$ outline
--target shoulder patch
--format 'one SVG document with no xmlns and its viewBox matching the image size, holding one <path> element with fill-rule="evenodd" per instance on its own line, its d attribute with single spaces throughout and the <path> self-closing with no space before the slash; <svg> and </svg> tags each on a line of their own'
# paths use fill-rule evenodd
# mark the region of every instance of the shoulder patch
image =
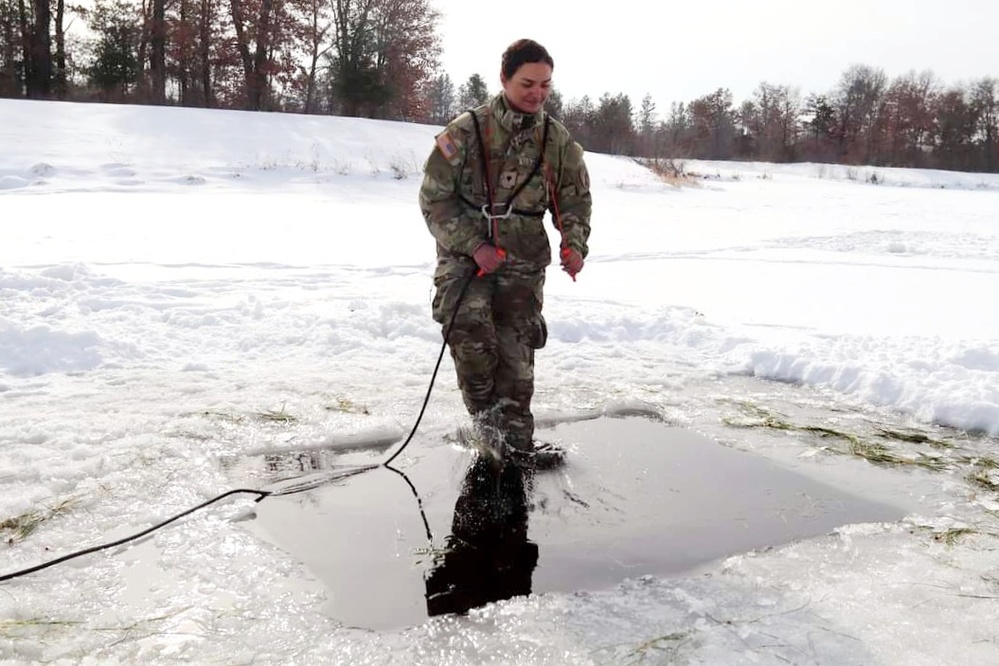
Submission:
<svg viewBox="0 0 999 666">
<path fill-rule="evenodd" d="M 440 133 L 436 138 L 436 144 L 438 149 L 446 160 L 456 167 L 460 162 L 460 155 L 456 144 L 447 131 Z"/>
</svg>

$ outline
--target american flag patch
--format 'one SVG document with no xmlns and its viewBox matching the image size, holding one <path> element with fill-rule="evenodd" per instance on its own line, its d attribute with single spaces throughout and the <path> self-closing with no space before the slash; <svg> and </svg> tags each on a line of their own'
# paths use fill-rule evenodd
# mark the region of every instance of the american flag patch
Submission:
<svg viewBox="0 0 999 666">
<path fill-rule="evenodd" d="M 436 143 L 438 148 L 445 159 L 454 164 L 458 162 L 460 158 L 457 147 L 447 132 L 444 132 L 436 137 Z"/>
</svg>

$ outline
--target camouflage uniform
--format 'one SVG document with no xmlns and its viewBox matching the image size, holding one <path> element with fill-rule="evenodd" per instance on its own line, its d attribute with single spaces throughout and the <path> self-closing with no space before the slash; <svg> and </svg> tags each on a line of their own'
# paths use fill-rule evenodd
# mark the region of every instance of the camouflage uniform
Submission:
<svg viewBox="0 0 999 666">
<path fill-rule="evenodd" d="M 556 195 L 562 226 L 562 247 L 571 247 L 586 257 L 591 201 L 583 151 L 560 122 L 550 119 L 541 168 L 532 176 L 545 132 L 545 112 L 527 115 L 511 110 L 502 93 L 487 104 L 457 117 L 437 139 L 437 146 L 427 161 L 419 201 L 426 222 L 437 243 L 438 262 L 434 277 L 436 292 L 433 303 L 433 319 L 447 327 L 462 289 L 477 267 L 471 255 L 484 241 L 506 250 L 506 261 L 495 273 L 471 279 L 448 339 L 465 405 L 478 422 L 493 425 L 506 435 L 506 444 L 528 451 L 533 445 L 534 418 L 529 409 L 534 388 L 534 351 L 546 345 L 547 331 L 542 314 L 544 271 L 551 262 L 551 250 L 543 222 L 544 210 L 555 209 L 550 199 L 549 180 Z M 508 201 L 514 212 L 490 225 L 480 209 L 487 201 L 486 179 L 482 167 L 480 143 L 471 114 L 475 113 L 488 154 L 488 170 L 496 211 L 505 211 Z M 509 201 L 526 179 L 527 185 Z"/>
</svg>

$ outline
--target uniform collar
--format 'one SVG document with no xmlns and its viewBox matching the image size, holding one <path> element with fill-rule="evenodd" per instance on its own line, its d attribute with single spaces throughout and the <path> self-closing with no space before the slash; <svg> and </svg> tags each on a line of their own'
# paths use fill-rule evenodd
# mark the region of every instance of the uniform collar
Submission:
<svg viewBox="0 0 999 666">
<path fill-rule="evenodd" d="M 515 132 L 531 128 L 543 120 L 544 111 L 540 110 L 533 114 L 525 114 L 514 110 L 510 106 L 502 92 L 492 99 L 490 106 L 493 114 L 500 126 L 510 132 Z"/>
</svg>

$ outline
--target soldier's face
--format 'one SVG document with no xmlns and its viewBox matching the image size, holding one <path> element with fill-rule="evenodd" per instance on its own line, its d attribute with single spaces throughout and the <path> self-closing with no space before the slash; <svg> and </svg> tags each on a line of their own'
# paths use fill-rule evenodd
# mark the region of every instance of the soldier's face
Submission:
<svg viewBox="0 0 999 666">
<path fill-rule="evenodd" d="M 524 63 L 509 80 L 501 74 L 501 80 L 507 101 L 517 110 L 524 113 L 532 114 L 541 111 L 551 91 L 552 69 L 547 63 Z"/>
</svg>

